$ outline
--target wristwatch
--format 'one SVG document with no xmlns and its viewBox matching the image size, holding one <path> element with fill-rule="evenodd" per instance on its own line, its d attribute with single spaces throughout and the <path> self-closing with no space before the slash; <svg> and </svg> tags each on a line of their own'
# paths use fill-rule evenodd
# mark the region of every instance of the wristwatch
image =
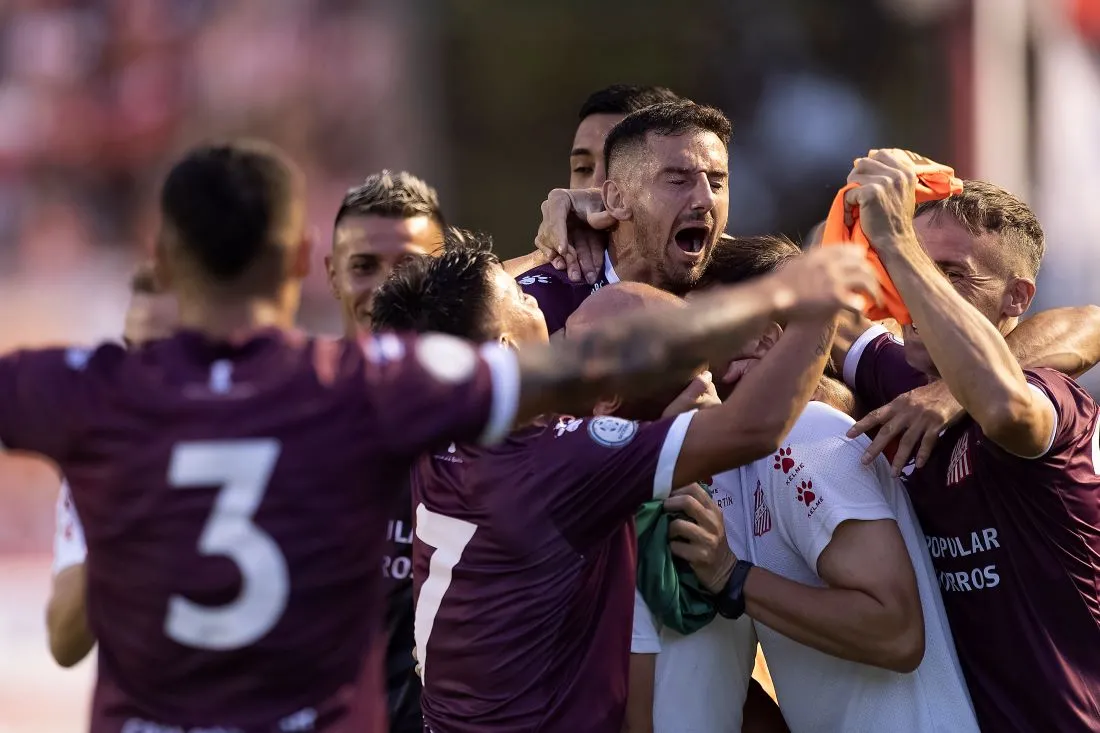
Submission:
<svg viewBox="0 0 1100 733">
<path fill-rule="evenodd" d="M 729 619 L 737 619 L 744 614 L 746 604 L 744 594 L 744 585 L 750 570 L 755 567 L 753 563 L 745 560 L 738 560 L 726 584 L 716 597 L 716 611 L 723 617 Z"/>
</svg>

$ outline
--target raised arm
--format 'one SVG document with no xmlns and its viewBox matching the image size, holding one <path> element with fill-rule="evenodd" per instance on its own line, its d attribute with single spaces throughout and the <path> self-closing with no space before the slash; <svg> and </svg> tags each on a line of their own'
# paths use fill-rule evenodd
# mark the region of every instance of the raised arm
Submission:
<svg viewBox="0 0 1100 733">
<path fill-rule="evenodd" d="M 776 320 L 821 320 L 833 317 L 839 309 L 859 307 L 859 292 L 876 292 L 877 285 L 858 248 L 838 247 L 807 255 L 778 273 L 738 287 L 718 289 L 700 297 L 687 307 L 627 316 L 593 327 L 584 336 L 539 347 L 526 347 L 518 353 L 520 376 L 519 421 L 551 411 L 582 413 L 602 395 L 642 396 L 655 385 L 680 381 L 686 384 L 701 363 L 719 363 L 745 342 L 760 335 L 768 324 Z M 811 340 L 810 351 L 820 348 L 818 340 Z"/>
<path fill-rule="evenodd" d="M 1063 307 L 1040 312 L 1019 324 L 1006 338 L 1009 347 L 1022 368 L 1046 367 L 1076 378 L 1093 368 L 1100 360 L 1100 306 L 1088 305 L 1077 307 Z"/>
<path fill-rule="evenodd" d="M 1028 385 L 1021 368 L 1002 335 L 992 323 L 959 294 L 923 251 L 913 228 L 916 179 L 911 161 L 901 152 L 876 150 L 871 158 L 859 158 L 849 180 L 862 184 L 849 192 L 860 209 L 860 222 L 908 307 L 933 362 L 956 399 L 990 439 L 1009 452 L 1026 457 L 1039 456 L 1047 449 L 1056 416 L 1049 400 Z"/>
</svg>

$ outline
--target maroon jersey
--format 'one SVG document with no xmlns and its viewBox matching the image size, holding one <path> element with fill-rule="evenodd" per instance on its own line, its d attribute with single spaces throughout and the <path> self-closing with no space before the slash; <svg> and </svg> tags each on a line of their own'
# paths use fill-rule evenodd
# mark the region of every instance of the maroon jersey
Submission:
<svg viewBox="0 0 1100 733">
<path fill-rule="evenodd" d="M 410 341 L 386 334 L 359 345 L 267 331 L 240 345 L 218 344 L 188 332 L 131 353 L 113 345 L 86 350 L 24 352 L 0 359 L 0 440 L 9 448 L 44 454 L 58 463 L 67 478 L 87 536 L 88 618 L 101 647 L 91 728 L 92 732 L 216 730 L 227 733 L 385 730 L 380 664 L 384 646 L 381 561 L 392 499 L 420 450 L 447 438 L 478 439 L 493 419 L 506 429 L 508 405 L 493 401 L 494 386 L 504 403 L 515 399 L 515 362 L 501 349 L 484 350 L 485 358 L 460 341 L 436 335 Z"/>
<path fill-rule="evenodd" d="M 545 318 L 549 332 L 553 333 L 563 328 L 568 318 L 586 298 L 601 287 L 617 280 L 605 256 L 605 265 L 597 282 L 591 285 L 585 282 L 579 283 L 572 282 L 564 271 L 559 271 L 548 263 L 531 269 L 516 278 L 523 291 L 535 298 Z"/>
<path fill-rule="evenodd" d="M 632 518 L 640 503 L 669 493 L 675 463 L 693 413 L 645 425 L 612 417 L 577 419 L 563 416 L 516 433 L 498 447 L 480 451 L 452 446 L 420 460 L 412 479 L 415 504 L 414 573 L 417 649 L 424 681 L 422 705 L 426 723 L 434 733 L 565 731 L 572 733 L 619 733 L 624 716 L 635 576 L 635 541 Z"/>
<path fill-rule="evenodd" d="M 1052 401 L 1057 413 L 1057 427 L 1051 446 L 1042 457 L 1028 460 L 1009 454 L 984 435 L 980 427 L 970 418 L 944 433 L 925 467 L 913 473 L 906 482 L 935 566 L 959 656 L 982 730 L 1001 733 L 1100 732 L 1100 491 L 1097 405 L 1075 381 L 1049 369 L 1024 370 L 1029 383 Z M 859 359 L 857 385 L 875 383 L 870 374 L 896 367 L 903 346 L 880 334 Z"/>
</svg>

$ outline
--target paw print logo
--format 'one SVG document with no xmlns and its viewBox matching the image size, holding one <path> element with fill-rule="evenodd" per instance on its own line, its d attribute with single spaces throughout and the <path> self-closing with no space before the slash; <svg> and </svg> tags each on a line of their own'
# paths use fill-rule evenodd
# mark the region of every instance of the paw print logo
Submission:
<svg viewBox="0 0 1100 733">
<path fill-rule="evenodd" d="M 775 462 L 773 468 L 776 470 L 782 470 L 786 475 L 795 466 L 795 462 L 791 457 L 792 451 L 791 447 L 782 448 L 774 457 Z"/>
<path fill-rule="evenodd" d="M 801 482 L 797 489 L 797 498 L 801 501 L 808 507 L 817 499 L 816 494 L 812 489 L 812 480 L 808 480 Z"/>
</svg>

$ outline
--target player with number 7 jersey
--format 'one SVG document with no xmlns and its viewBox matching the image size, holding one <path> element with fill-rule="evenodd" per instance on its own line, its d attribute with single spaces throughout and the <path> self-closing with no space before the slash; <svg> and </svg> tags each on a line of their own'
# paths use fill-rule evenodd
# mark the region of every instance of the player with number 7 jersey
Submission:
<svg viewBox="0 0 1100 733">
<path fill-rule="evenodd" d="M 750 461 L 775 448 L 808 400 L 824 368 L 837 302 L 829 301 L 790 318 L 783 340 L 729 402 L 705 411 L 687 410 L 698 386 L 653 391 L 641 402 L 610 388 L 597 416 L 548 415 L 524 425 L 497 447 L 453 446 L 422 458 L 413 473 L 415 638 L 424 686 L 422 706 L 427 729 L 435 733 L 525 733 L 538 730 L 567 730 L 573 733 L 619 733 L 625 710 L 635 567 L 634 511 L 645 501 L 667 497 L 673 489 Z M 483 252 L 457 250 L 406 265 L 375 296 L 374 327 L 444 329 L 461 336 L 481 335 L 520 345 L 520 358 L 547 339 L 544 319 L 533 300 L 519 291 L 495 258 Z M 708 307 L 689 306 L 675 296 L 638 283 L 620 283 L 590 296 L 568 320 L 563 346 L 580 344 L 623 312 L 652 327 L 672 321 L 683 332 L 705 327 Z M 798 280 L 825 264 L 813 255 L 747 288 L 783 289 L 786 277 Z M 750 332 L 725 339 L 726 349 L 760 335 L 768 322 L 762 321 Z M 793 292 L 820 293 L 822 289 L 805 287 Z M 839 282 L 828 276 L 824 291 Z"/>
</svg>

